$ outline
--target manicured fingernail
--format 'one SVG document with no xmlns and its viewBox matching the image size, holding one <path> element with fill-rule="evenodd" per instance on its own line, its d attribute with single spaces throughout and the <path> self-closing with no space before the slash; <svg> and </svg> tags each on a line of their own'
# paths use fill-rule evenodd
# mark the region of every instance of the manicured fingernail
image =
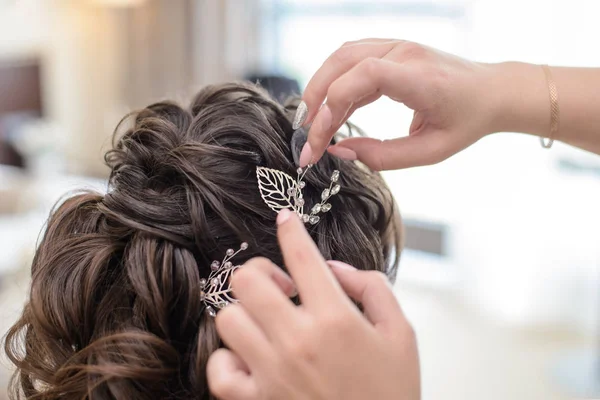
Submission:
<svg viewBox="0 0 600 400">
<path fill-rule="evenodd" d="M 327 131 L 331 128 L 332 124 L 332 114 L 330 109 L 327 104 L 326 104 L 321 107 L 321 108 L 315 118 L 315 124 L 319 124 L 321 130 L 323 131 Z"/>
<path fill-rule="evenodd" d="M 337 268 L 343 270 L 350 270 L 354 271 L 357 269 L 356 268 L 350 265 L 340 261 L 333 260 L 329 260 L 328 262 L 327 260 L 327 264 L 334 268 Z"/>
<path fill-rule="evenodd" d="M 292 215 L 290 210 L 288 209 L 284 209 L 280 210 L 277 216 L 276 221 L 277 225 L 281 225 L 283 224 L 290 219 L 291 215 Z"/>
<path fill-rule="evenodd" d="M 290 276 L 282 270 L 277 270 L 272 276 L 272 277 L 288 297 L 296 297 L 298 294 L 294 283 Z"/>
<path fill-rule="evenodd" d="M 357 153 L 352 150 L 345 147 L 339 146 L 330 146 L 328 149 L 328 153 L 329 153 L 337 157 L 345 160 L 349 160 L 353 161 L 357 159 Z"/>
<path fill-rule="evenodd" d="M 293 124 L 293 129 L 296 130 L 300 128 L 304 123 L 306 120 L 308 113 L 308 109 L 306 104 L 303 100 L 297 107 L 296 113 L 294 117 Z"/>
<path fill-rule="evenodd" d="M 303 168 L 312 163 L 313 154 L 312 149 L 309 143 L 307 141 L 304 145 L 300 155 L 299 162 L 299 167 Z"/>
</svg>

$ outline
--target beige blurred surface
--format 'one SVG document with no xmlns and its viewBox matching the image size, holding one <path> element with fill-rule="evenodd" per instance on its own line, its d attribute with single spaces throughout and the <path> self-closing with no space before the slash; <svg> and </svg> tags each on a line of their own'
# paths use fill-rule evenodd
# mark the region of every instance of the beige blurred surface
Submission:
<svg viewBox="0 0 600 400">
<path fill-rule="evenodd" d="M 447 399 L 477 400 L 481 399 L 492 400 L 562 400 L 568 398 L 554 381 L 552 373 L 562 352 L 585 346 L 591 346 L 592 340 L 575 333 L 550 329 L 529 329 L 513 327 L 487 320 L 463 304 L 459 294 L 445 293 L 408 286 L 397 289 L 398 296 L 417 333 L 422 364 L 423 400 Z"/>
</svg>

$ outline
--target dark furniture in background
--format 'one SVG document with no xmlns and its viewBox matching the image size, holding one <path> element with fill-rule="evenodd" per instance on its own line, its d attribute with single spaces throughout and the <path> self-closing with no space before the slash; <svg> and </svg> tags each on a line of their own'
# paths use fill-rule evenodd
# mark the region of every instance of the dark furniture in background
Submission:
<svg viewBox="0 0 600 400">
<path fill-rule="evenodd" d="M 11 144 L 11 136 L 21 122 L 32 117 L 41 117 L 43 113 L 41 70 L 39 60 L 0 60 L 0 164 L 10 165 L 20 167 L 24 166 L 23 158 Z"/>
</svg>

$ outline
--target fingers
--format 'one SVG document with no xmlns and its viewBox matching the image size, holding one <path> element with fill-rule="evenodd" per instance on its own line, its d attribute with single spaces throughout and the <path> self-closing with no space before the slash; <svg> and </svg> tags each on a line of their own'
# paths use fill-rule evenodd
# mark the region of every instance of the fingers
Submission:
<svg viewBox="0 0 600 400">
<path fill-rule="evenodd" d="M 344 263 L 337 261 L 328 261 L 339 283 L 348 296 L 363 305 L 364 311 L 367 318 L 376 328 L 393 329 L 399 321 L 403 321 L 404 317 L 399 304 L 392 291 L 392 288 L 387 278 L 383 273 L 376 271 L 360 271 Z"/>
<path fill-rule="evenodd" d="M 301 152 L 299 160 L 299 166 L 303 168 L 310 164 L 313 164 L 320 159 L 331 140 L 335 131 L 328 136 L 332 129 L 333 120 L 331 111 L 327 104 L 322 106 L 309 131 L 308 139 Z"/>
<path fill-rule="evenodd" d="M 219 311 L 216 317 L 216 325 L 219 335 L 225 344 L 233 351 L 242 358 L 251 369 L 262 365 L 270 360 L 270 353 L 271 345 L 266 335 L 246 310 L 246 309 L 239 304 L 233 304 Z"/>
<path fill-rule="evenodd" d="M 374 57 L 381 58 L 391 50 L 400 41 L 394 40 L 382 39 L 367 39 L 363 41 L 351 42 L 341 47 L 332 54 L 317 71 L 306 86 L 303 96 L 304 101 L 308 107 L 308 114 L 305 122 L 310 122 L 315 116 L 320 106 L 324 101 L 331 83 L 343 74 L 348 71 L 362 60 L 369 57 Z"/>
<path fill-rule="evenodd" d="M 347 301 L 343 293 L 331 271 L 327 266 L 317 247 L 307 232 L 303 224 L 295 214 L 284 208 L 277 217 L 278 231 L 278 237 L 285 264 L 295 283 L 304 307 L 315 310 L 320 310 L 327 306 L 336 307 L 343 301 Z"/>
<path fill-rule="evenodd" d="M 236 271 L 232 278 L 232 286 L 236 297 L 250 316 L 271 341 L 290 332 L 290 328 L 293 332 L 294 322 L 294 316 L 297 311 L 294 305 L 273 280 L 273 276 L 278 276 L 280 269 L 267 259 L 261 258 L 255 258 L 250 260 L 241 268 Z"/>
<path fill-rule="evenodd" d="M 210 356 L 207 366 L 207 377 L 208 383 L 211 393 L 220 399 L 225 400 L 254 400 L 259 398 L 259 391 L 254 381 L 249 373 L 245 364 L 237 355 L 226 349 L 219 349 Z"/>
<path fill-rule="evenodd" d="M 247 263 L 244 266 L 245 270 L 250 265 L 254 268 L 259 270 L 272 279 L 275 283 L 287 297 L 293 297 L 297 296 L 297 293 L 295 285 L 291 277 L 280 268 L 268 260 L 259 258 L 256 258 L 251 264 Z"/>
<path fill-rule="evenodd" d="M 348 138 L 333 146 L 328 151 L 332 154 L 344 158 L 357 159 L 372 169 L 378 171 L 399 169 L 434 164 L 442 161 L 461 149 L 459 143 L 450 141 L 451 135 L 443 134 L 437 130 L 431 133 L 414 135 L 390 140 L 383 141 L 371 138 Z M 344 150 L 335 148 L 344 148 Z"/>
<path fill-rule="evenodd" d="M 413 97 L 417 86 L 411 68 L 383 59 L 369 57 L 361 61 L 350 70 L 341 76 L 329 86 L 327 94 L 327 103 L 320 109 L 310 129 L 308 137 L 312 162 L 319 160 L 330 142 L 332 137 L 340 126 L 356 108 L 356 104 L 366 105 L 365 100 L 373 101 L 382 95 L 386 95 L 400 101 L 407 98 Z"/>
<path fill-rule="evenodd" d="M 413 94 L 416 85 L 413 80 L 412 68 L 383 59 L 369 57 L 361 61 L 349 71 L 338 78 L 330 86 L 327 93 L 327 104 L 331 111 L 334 124 L 340 124 L 352 107 L 369 97 L 377 98 L 383 94 L 392 97 L 401 101 Z"/>
<path fill-rule="evenodd" d="M 336 146 L 332 146 L 327 149 L 328 153 L 329 153 L 339 158 L 346 160 L 353 161 L 358 159 L 358 156 L 355 151 L 352 150 L 348 148 L 342 146 L 334 145 Z"/>
</svg>

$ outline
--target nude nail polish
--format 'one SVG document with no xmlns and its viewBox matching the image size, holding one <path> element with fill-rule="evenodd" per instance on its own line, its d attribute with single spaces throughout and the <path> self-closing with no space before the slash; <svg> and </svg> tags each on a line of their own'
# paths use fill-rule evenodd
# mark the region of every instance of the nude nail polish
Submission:
<svg viewBox="0 0 600 400">
<path fill-rule="evenodd" d="M 288 221 L 292 215 L 289 209 L 282 209 L 278 214 L 276 220 L 277 225 L 281 225 Z"/>
<path fill-rule="evenodd" d="M 313 152 L 311 147 L 309 143 L 307 141 L 303 147 L 303 148 L 300 155 L 299 162 L 299 167 L 303 168 L 308 165 L 312 164 Z"/>
<path fill-rule="evenodd" d="M 334 145 L 336 146 L 331 146 L 328 148 L 328 152 L 333 155 L 339 158 L 346 160 L 353 161 L 357 159 L 357 154 L 353 150 L 343 147 L 344 146 Z"/>
</svg>

